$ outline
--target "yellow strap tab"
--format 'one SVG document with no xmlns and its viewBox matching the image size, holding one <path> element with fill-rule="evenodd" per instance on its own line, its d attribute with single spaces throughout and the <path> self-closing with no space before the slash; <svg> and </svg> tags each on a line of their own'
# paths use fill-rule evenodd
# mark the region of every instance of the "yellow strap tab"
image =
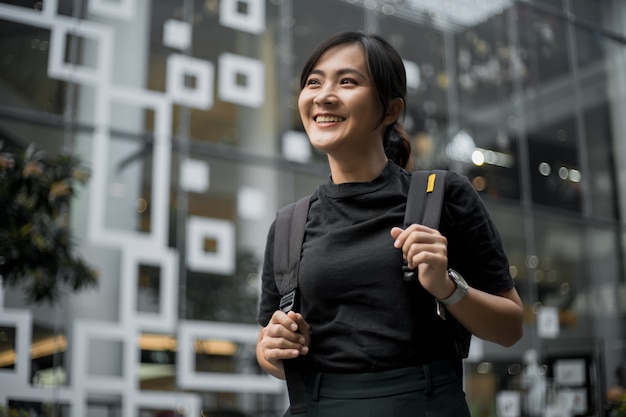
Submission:
<svg viewBox="0 0 626 417">
<path fill-rule="evenodd" d="M 429 175 L 428 180 L 427 188 L 426 192 L 429 193 L 433 192 L 435 184 L 436 175 L 437 174 L 433 173 Z"/>
</svg>

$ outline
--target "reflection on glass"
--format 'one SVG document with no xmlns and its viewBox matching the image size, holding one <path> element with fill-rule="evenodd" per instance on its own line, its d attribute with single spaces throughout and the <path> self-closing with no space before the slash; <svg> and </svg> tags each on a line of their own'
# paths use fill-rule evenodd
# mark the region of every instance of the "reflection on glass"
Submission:
<svg viewBox="0 0 626 417">
<path fill-rule="evenodd" d="M 161 267 L 150 265 L 139 265 L 138 278 L 137 303 L 137 311 L 145 313 L 159 313 L 161 280 Z"/>
<path fill-rule="evenodd" d="M 151 211 L 152 180 L 153 146 L 119 137 L 113 137 L 108 148 L 108 168 L 107 189 L 94 191 L 105 193 L 106 210 L 105 215 L 105 223 L 108 229 L 114 231 L 133 231 L 149 233 L 151 229 L 150 217 Z"/>
<path fill-rule="evenodd" d="M 16 331 L 15 327 L 0 326 L 0 369 L 6 370 L 11 368 L 11 370 L 15 369 L 16 355 Z"/>
<path fill-rule="evenodd" d="M 152 334 L 143 333 L 140 337 L 138 342 L 140 351 L 139 384 L 141 390 L 157 390 L 155 391 L 171 390 L 175 388 L 176 363 L 175 359 L 176 357 L 177 343 L 175 337 L 170 335 Z"/>
</svg>

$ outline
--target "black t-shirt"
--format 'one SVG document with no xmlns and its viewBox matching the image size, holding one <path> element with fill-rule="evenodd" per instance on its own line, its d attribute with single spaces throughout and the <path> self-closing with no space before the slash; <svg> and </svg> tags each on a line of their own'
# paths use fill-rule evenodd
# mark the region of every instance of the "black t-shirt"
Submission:
<svg viewBox="0 0 626 417">
<path fill-rule="evenodd" d="M 454 320 L 443 320 L 437 316 L 434 298 L 417 282 L 403 281 L 401 250 L 394 247 L 390 229 L 395 226 L 402 226 L 411 174 L 390 161 L 379 177 L 370 182 L 335 184 L 330 181 L 320 186 L 313 194 L 307 220 L 299 277 L 301 312 L 311 328 L 311 352 L 302 359 L 304 367 L 331 372 L 372 372 L 455 358 L 454 341 L 455 337 Z M 439 230 L 448 240 L 448 266 L 458 271 L 472 287 L 494 294 L 513 288 L 513 283 L 499 234 L 477 193 L 465 177 L 449 171 L 446 177 L 443 206 Z M 280 300 L 273 274 L 273 249 L 274 227 L 272 223 L 268 236 L 263 271 L 258 323 L 263 326 L 267 325 Z"/>
</svg>

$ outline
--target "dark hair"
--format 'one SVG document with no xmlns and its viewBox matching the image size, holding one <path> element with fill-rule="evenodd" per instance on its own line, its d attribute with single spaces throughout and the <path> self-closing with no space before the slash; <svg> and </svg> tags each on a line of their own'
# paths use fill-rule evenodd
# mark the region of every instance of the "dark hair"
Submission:
<svg viewBox="0 0 626 417">
<path fill-rule="evenodd" d="M 373 83 L 376 94 L 382 106 L 383 111 L 381 117 L 381 122 L 387 112 L 390 99 L 401 98 L 406 104 L 406 74 L 404 64 L 400 55 L 385 39 L 378 35 L 351 31 L 335 34 L 319 45 L 306 62 L 301 73 L 300 84 L 301 90 L 305 85 L 308 77 L 322 55 L 328 50 L 339 45 L 355 43 L 360 45 L 365 54 L 368 71 Z M 407 168 L 410 160 L 411 148 L 410 140 L 400 121 L 396 120 L 385 129 L 383 143 L 387 157 L 400 166 Z"/>
</svg>

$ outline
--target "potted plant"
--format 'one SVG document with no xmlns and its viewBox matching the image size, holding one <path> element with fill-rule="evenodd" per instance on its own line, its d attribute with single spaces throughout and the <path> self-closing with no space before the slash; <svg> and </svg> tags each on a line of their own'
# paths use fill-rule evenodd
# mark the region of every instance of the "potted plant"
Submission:
<svg viewBox="0 0 626 417">
<path fill-rule="evenodd" d="M 73 253 L 74 243 L 68 220 L 70 201 L 75 194 L 77 185 L 84 184 L 90 179 L 88 172 L 77 157 L 69 154 L 60 154 L 48 159 L 43 151 L 37 151 L 33 145 L 20 152 L 12 153 L 4 150 L 4 145 L 0 141 L 0 276 L 4 286 L 19 287 L 25 291 L 27 301 L 33 303 L 56 302 L 66 288 L 76 291 L 96 285 L 96 272 L 79 257 Z"/>
</svg>

